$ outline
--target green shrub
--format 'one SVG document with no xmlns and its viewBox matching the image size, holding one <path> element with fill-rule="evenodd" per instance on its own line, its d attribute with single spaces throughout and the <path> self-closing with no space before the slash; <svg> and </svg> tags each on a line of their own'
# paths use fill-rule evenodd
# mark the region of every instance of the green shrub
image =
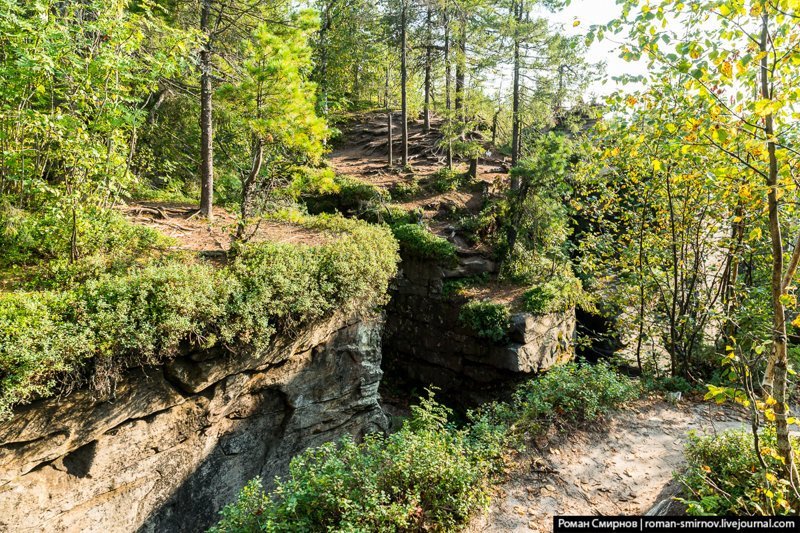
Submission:
<svg viewBox="0 0 800 533">
<path fill-rule="evenodd" d="M 438 404 L 430 396 L 412 410 L 412 415 L 398 432 L 388 437 L 373 433 L 358 445 L 348 438 L 307 450 L 292 460 L 289 475 L 276 481 L 276 488 L 266 495 L 258 480 L 251 481 L 239 495 L 238 500 L 221 511 L 222 519 L 212 532 L 295 531 L 451 531 L 465 524 L 470 516 L 488 503 L 487 479 L 500 462 L 501 436 L 487 431 L 456 430 L 448 422 L 450 411 Z"/>
<path fill-rule="evenodd" d="M 557 312 L 579 307 L 590 312 L 596 311 L 592 297 L 583 289 L 583 285 L 573 272 L 569 262 L 558 263 L 534 253 L 517 251 L 508 261 L 504 263 L 500 278 L 513 283 L 533 285 L 523 296 L 523 302 L 527 311 L 536 314 L 541 314 Z"/>
<path fill-rule="evenodd" d="M 800 508 L 800 502 L 794 496 L 789 481 L 783 477 L 782 462 L 776 451 L 776 441 L 774 428 L 766 428 L 759 433 L 762 457 L 767 467 L 765 472 L 756 455 L 752 433 L 741 429 L 732 429 L 715 435 L 699 436 L 691 431 L 685 453 L 688 464 L 687 472 L 677 477 L 686 488 L 686 497 L 682 500 L 687 506 L 687 512 L 692 515 L 781 515 L 796 514 Z M 800 450 L 796 438 L 793 442 L 796 456 Z"/>
<path fill-rule="evenodd" d="M 500 342 L 506 339 L 508 331 L 510 327 L 510 314 L 508 308 L 502 304 L 486 301 L 470 301 L 462 307 L 459 313 L 459 322 L 464 326 L 472 330 L 480 337 L 488 339 L 494 342 Z"/>
<path fill-rule="evenodd" d="M 392 200 L 408 200 L 418 195 L 421 190 L 418 181 L 415 179 L 409 182 L 398 182 L 392 187 L 390 192 Z"/>
<path fill-rule="evenodd" d="M 445 239 L 435 235 L 423 226 L 416 224 L 400 224 L 392 227 L 392 231 L 400 246 L 401 252 L 418 259 L 435 261 L 444 266 L 456 266 L 457 260 L 455 246 Z"/>
<path fill-rule="evenodd" d="M 431 184 L 433 189 L 438 192 L 446 192 L 458 189 L 459 187 L 468 183 L 469 177 L 465 174 L 443 167 L 433 174 Z"/>
<path fill-rule="evenodd" d="M 525 310 L 533 314 L 542 314 L 547 313 L 554 298 L 554 295 L 549 291 L 547 287 L 537 286 L 526 291 L 523 295 L 523 303 Z"/>
<path fill-rule="evenodd" d="M 617 373 L 606 363 L 593 364 L 571 362 L 551 368 L 544 375 L 524 383 L 515 391 L 512 401 L 504 406 L 494 406 L 494 416 L 510 425 L 518 425 L 525 429 L 540 430 L 556 422 L 564 424 L 595 420 L 638 396 L 638 389 L 632 380 Z"/>
<path fill-rule="evenodd" d="M 0 256 L 0 268 L 15 265 L 38 266 L 41 275 L 47 276 L 59 269 L 63 272 L 70 254 L 73 227 L 71 217 L 60 211 L 50 210 L 31 212 L 0 206 L 0 247 L 4 251 Z M 77 212 L 75 224 L 79 261 L 90 263 L 101 256 L 104 263 L 122 263 L 127 266 L 155 250 L 162 250 L 173 244 L 173 240 L 150 228 L 132 224 L 116 211 L 95 209 L 85 209 Z M 81 266 L 72 264 L 70 268 L 77 271 Z M 44 261 L 46 268 L 41 268 Z"/>
<path fill-rule="evenodd" d="M 387 228 L 336 216 L 298 217 L 294 221 L 328 234 L 331 242 L 318 246 L 263 243 L 243 246 L 229 266 L 219 269 L 177 257 L 130 267 L 122 273 L 108 272 L 87 280 L 76 288 L 34 293 L 0 293 L 0 418 L 8 418 L 12 406 L 73 386 L 88 378 L 101 390 L 110 390 L 120 371 L 131 366 L 160 363 L 178 354 L 182 347 L 209 347 L 223 338 L 227 345 L 259 347 L 270 342 L 276 330 L 288 334 L 312 320 L 335 312 L 368 312 L 385 301 L 387 285 L 396 272 L 397 245 Z"/>
<path fill-rule="evenodd" d="M 330 180 L 315 180 L 309 183 L 307 188 L 293 191 L 298 197 L 302 198 L 312 213 L 332 213 L 337 211 L 343 213 L 357 213 L 365 209 L 366 205 L 388 201 L 388 195 L 385 190 L 368 183 L 363 182 L 348 176 L 336 175 Z"/>
</svg>

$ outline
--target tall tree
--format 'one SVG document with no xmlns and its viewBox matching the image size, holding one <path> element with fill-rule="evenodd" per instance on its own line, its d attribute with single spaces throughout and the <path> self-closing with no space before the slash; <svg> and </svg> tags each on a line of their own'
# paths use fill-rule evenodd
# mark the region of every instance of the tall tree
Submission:
<svg viewBox="0 0 800 533">
<path fill-rule="evenodd" d="M 212 0 L 202 0 L 200 27 L 203 38 L 203 42 L 200 54 L 200 118 L 201 141 L 200 152 L 201 190 L 200 210 L 203 216 L 211 220 L 213 216 L 214 167 L 213 162 L 213 122 L 212 114 L 213 108 L 212 65 L 211 58 L 213 51 L 214 33 L 211 26 L 211 12 Z"/>
<path fill-rule="evenodd" d="M 400 0 L 400 30 L 401 82 L 401 163 L 404 169 L 408 166 L 408 100 L 407 96 L 408 84 L 408 63 L 407 58 L 408 44 L 407 40 L 408 26 L 408 0 Z"/>
<path fill-rule="evenodd" d="M 729 162 L 730 174 L 746 175 L 746 183 L 740 186 L 750 195 L 757 190 L 765 197 L 766 217 L 761 219 L 768 229 L 771 261 L 768 286 L 771 297 L 771 351 L 764 373 L 763 388 L 769 409 L 764 415 L 774 420 L 779 451 L 785 466 L 787 476 L 795 487 L 800 485 L 788 434 L 786 309 L 793 301 L 790 293 L 800 256 L 800 245 L 787 250 L 783 234 L 787 223 L 797 222 L 796 176 L 799 163 L 795 147 L 797 111 L 792 104 L 800 95 L 796 59 L 800 45 L 800 5 L 790 0 L 757 0 L 747 1 L 719 0 L 711 3 L 695 1 L 676 3 L 664 1 L 656 7 L 625 1 L 622 18 L 593 30 L 599 39 L 606 31 L 620 32 L 627 30 L 629 38 L 621 52 L 629 60 L 647 56 L 654 72 L 649 83 L 658 90 L 663 78 L 682 75 L 686 89 L 695 101 L 687 111 L 690 115 L 682 125 L 669 128 L 686 136 L 688 152 L 699 148 L 715 150 Z M 753 241 L 760 239 L 760 227 L 752 230 Z M 681 34 L 672 30 L 676 21 Z"/>
</svg>

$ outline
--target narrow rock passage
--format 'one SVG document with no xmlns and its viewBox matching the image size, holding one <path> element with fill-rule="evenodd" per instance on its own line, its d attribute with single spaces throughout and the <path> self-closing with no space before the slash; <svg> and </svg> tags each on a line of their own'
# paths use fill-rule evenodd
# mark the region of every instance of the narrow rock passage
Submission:
<svg viewBox="0 0 800 533">
<path fill-rule="evenodd" d="M 683 451 L 688 432 L 711 433 L 742 426 L 745 422 L 739 415 L 712 404 L 684 402 L 673 405 L 663 400 L 642 400 L 627 410 L 615 413 L 605 422 L 573 433 L 548 446 L 541 456 L 531 453 L 520 458 L 508 481 L 498 487 L 488 514 L 474 520 L 468 532 L 551 532 L 553 515 L 581 515 L 644 514 L 668 493 L 673 474 L 684 466 Z"/>
</svg>

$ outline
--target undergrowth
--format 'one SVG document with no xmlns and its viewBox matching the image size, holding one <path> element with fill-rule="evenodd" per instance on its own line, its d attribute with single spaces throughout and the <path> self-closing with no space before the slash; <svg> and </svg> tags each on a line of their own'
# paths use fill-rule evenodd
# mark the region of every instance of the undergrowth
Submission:
<svg viewBox="0 0 800 533">
<path fill-rule="evenodd" d="M 392 232 L 399 243 L 402 253 L 421 260 L 433 260 L 444 266 L 451 267 L 457 265 L 457 259 L 455 246 L 445 239 L 435 235 L 424 227 L 418 224 L 409 223 L 392 226 Z"/>
<path fill-rule="evenodd" d="M 276 330 L 289 334 L 305 324 L 335 312 L 366 312 L 385 302 L 388 284 L 396 272 L 397 245 L 387 228 L 336 216 L 282 215 L 286 218 L 336 237 L 326 244 L 315 246 L 255 242 L 235 248 L 231 263 L 220 268 L 182 256 L 167 255 L 149 261 L 125 263 L 125 268 L 105 269 L 83 276 L 78 283 L 63 283 L 44 290 L 0 292 L 0 419 L 10 417 L 14 406 L 89 382 L 103 392 L 113 391 L 113 383 L 121 371 L 132 366 L 161 363 L 192 347 L 208 347 L 219 342 L 245 350 L 257 350 L 270 342 Z"/>
<path fill-rule="evenodd" d="M 460 309 L 459 316 L 459 322 L 464 326 L 475 332 L 477 336 L 498 343 L 506 339 L 511 323 L 509 310 L 505 305 L 489 301 L 480 301 L 474 300 L 467 303 Z"/>
<path fill-rule="evenodd" d="M 497 402 L 468 413 L 466 425 L 459 427 L 454 424 L 449 410 L 435 401 L 431 393 L 417 406 L 398 432 L 388 436 L 377 434 L 368 435 L 362 443 L 354 443 L 350 438 L 309 449 L 292 460 L 288 477 L 276 479 L 274 490 L 264 491 L 260 479 L 254 479 L 240 492 L 237 501 L 224 508 L 221 521 L 210 531 L 223 533 L 326 531 L 335 532 L 370 531 L 388 532 L 409 531 L 454 531 L 465 525 L 473 514 L 487 508 L 490 485 L 500 480 L 507 465 L 507 452 L 533 430 L 542 431 L 556 416 L 566 424 L 596 419 L 636 396 L 636 388 L 629 379 L 618 375 L 608 366 L 569 363 L 523 384 L 510 402 Z"/>
<path fill-rule="evenodd" d="M 389 436 L 370 434 L 359 444 L 348 438 L 307 450 L 292 460 L 288 477 L 277 480 L 275 489 L 265 494 L 258 479 L 251 481 L 240 494 L 238 500 L 224 509 L 220 523 L 210 531 L 218 532 L 385 531 L 451 531 L 466 523 L 470 516 L 488 503 L 488 479 L 501 461 L 500 447 L 487 447 L 484 442 L 488 436 L 476 433 L 482 428 L 472 427 L 456 429 L 449 420 L 450 411 L 429 397 L 412 409 L 412 414 L 399 431 Z"/>
<path fill-rule="evenodd" d="M 714 435 L 700 436 L 691 432 L 685 454 L 688 464 L 688 470 L 677 477 L 685 488 L 686 495 L 681 501 L 687 505 L 687 512 L 691 515 L 756 515 L 763 516 L 796 514 L 800 508 L 800 502 L 783 472 L 783 461 L 777 453 L 775 431 L 772 426 L 759 431 L 760 448 L 762 464 L 756 452 L 752 433 L 741 429 L 733 429 Z M 800 445 L 795 438 L 793 444 L 796 458 L 800 458 Z"/>
</svg>

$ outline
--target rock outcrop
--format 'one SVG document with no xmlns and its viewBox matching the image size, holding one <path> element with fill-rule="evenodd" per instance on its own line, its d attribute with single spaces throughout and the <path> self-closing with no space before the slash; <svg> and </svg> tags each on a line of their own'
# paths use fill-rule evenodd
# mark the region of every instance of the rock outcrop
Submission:
<svg viewBox="0 0 800 533">
<path fill-rule="evenodd" d="M 104 531 L 199 531 L 215 523 L 221 508 L 233 500 L 243 484 L 260 475 L 268 486 L 275 475 L 285 473 L 290 458 L 303 449 L 348 434 L 358 435 L 385 428 L 386 421 L 377 399 L 381 375 L 381 319 L 345 319 L 338 317 L 308 329 L 291 339 L 279 338 L 265 352 L 236 357 L 222 350 L 193 353 L 164 367 L 130 371 L 119 384 L 113 401 L 99 401 L 88 391 L 78 391 L 62 399 L 43 400 L 18 411 L 13 419 L 0 425 L 0 531 Z"/>
<path fill-rule="evenodd" d="M 497 344 L 480 337 L 460 323 L 459 314 L 465 300 L 461 298 L 442 296 L 443 281 L 449 277 L 462 277 L 462 270 L 445 270 L 433 263 L 404 257 L 387 312 L 387 321 L 383 344 L 385 367 L 389 372 L 400 374 L 414 382 L 424 385 L 432 384 L 446 392 L 452 391 L 464 399 L 480 398 L 480 390 L 531 373 L 539 372 L 573 357 L 573 341 L 576 325 L 574 310 L 535 316 L 527 313 L 513 314 L 507 343 Z"/>
</svg>

